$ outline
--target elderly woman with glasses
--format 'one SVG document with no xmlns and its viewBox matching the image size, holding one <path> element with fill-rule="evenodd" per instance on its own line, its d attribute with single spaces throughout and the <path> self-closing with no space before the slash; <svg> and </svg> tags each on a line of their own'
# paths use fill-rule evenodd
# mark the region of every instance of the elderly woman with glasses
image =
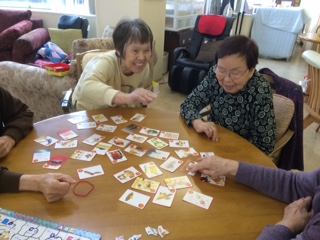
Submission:
<svg viewBox="0 0 320 240">
<path fill-rule="evenodd" d="M 249 141 L 257 147 L 267 155 L 273 151 L 275 143 L 276 135 L 275 115 L 273 105 L 273 100 L 271 88 L 268 82 L 255 68 L 258 63 L 259 50 L 255 42 L 245 36 L 240 35 L 236 35 L 228 38 L 223 41 L 215 56 L 216 65 L 211 68 L 206 76 L 202 81 L 190 94 L 181 105 L 180 112 L 186 123 L 194 128 L 196 132 L 206 134 L 206 136 L 214 141 L 219 141 L 219 134 L 216 127 L 217 124 L 230 130 L 236 133 Z M 201 110 L 208 106 L 211 110 L 206 121 L 202 120 Z"/>
</svg>

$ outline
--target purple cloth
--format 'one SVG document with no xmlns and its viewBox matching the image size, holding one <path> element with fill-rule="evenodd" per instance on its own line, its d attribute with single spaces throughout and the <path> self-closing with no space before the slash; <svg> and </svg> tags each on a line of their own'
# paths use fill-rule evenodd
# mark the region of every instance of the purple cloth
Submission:
<svg viewBox="0 0 320 240">
<path fill-rule="evenodd" d="M 313 197 L 312 206 L 314 212 L 314 216 L 306 226 L 302 233 L 295 235 L 291 230 L 286 227 L 281 225 L 269 226 L 266 227 L 261 234 L 258 239 L 263 240 L 274 240 L 276 239 L 283 240 L 295 238 L 296 239 L 320 239 L 320 168 L 316 171 L 308 173 L 306 172 L 294 172 L 281 169 L 276 169 L 247 164 L 240 162 L 239 168 L 236 176 L 236 180 L 261 192 L 269 196 L 289 204 L 298 199 L 309 196 Z"/>
</svg>

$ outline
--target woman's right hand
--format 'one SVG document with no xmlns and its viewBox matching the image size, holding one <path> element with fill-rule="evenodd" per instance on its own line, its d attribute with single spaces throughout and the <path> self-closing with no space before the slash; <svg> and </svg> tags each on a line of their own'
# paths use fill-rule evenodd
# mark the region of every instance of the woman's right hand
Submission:
<svg viewBox="0 0 320 240">
<path fill-rule="evenodd" d="M 134 104 L 138 104 L 147 105 L 152 102 L 157 98 L 157 94 L 143 88 L 138 88 L 133 91 L 134 92 L 128 93 L 126 93 L 120 92 L 116 94 L 113 100 L 113 105 L 119 105 L 126 104 L 130 106 Z"/>
<path fill-rule="evenodd" d="M 207 136 L 207 137 L 212 139 L 212 141 L 217 141 L 219 140 L 218 135 L 218 131 L 215 124 L 212 122 L 205 122 L 200 119 L 195 119 L 197 120 L 193 120 L 192 123 L 193 127 L 197 133 L 202 133 L 202 132 L 206 134 Z"/>
</svg>

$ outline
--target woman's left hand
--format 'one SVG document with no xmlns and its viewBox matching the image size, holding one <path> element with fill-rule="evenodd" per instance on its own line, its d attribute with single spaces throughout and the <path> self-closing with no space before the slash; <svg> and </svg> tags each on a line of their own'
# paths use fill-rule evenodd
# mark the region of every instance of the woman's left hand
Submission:
<svg viewBox="0 0 320 240">
<path fill-rule="evenodd" d="M 203 132 L 204 133 L 208 136 L 207 137 L 212 139 L 212 141 L 218 141 L 218 131 L 215 124 L 212 122 L 205 122 L 200 119 L 197 119 L 192 121 L 193 128 L 194 128 L 196 132 L 201 133 Z"/>
</svg>

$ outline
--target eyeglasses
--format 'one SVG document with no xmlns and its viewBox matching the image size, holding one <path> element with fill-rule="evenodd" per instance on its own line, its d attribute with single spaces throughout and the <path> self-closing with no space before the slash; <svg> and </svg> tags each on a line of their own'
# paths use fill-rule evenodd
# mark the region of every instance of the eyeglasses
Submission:
<svg viewBox="0 0 320 240">
<path fill-rule="evenodd" d="M 242 73 L 238 71 L 233 71 L 229 72 L 223 69 L 218 67 L 217 65 L 214 70 L 217 76 L 217 77 L 221 78 L 225 78 L 228 75 L 232 80 L 236 80 L 242 77 L 248 70 L 247 68 L 243 73 L 242 71 Z"/>
</svg>

